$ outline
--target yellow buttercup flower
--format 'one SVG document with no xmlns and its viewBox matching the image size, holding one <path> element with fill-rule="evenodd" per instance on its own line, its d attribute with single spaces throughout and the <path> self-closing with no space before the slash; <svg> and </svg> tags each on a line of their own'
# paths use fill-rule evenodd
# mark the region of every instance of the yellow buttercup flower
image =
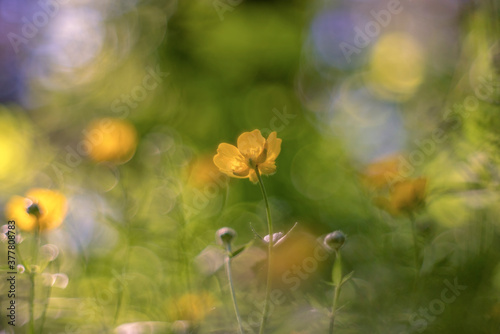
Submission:
<svg viewBox="0 0 500 334">
<path fill-rule="evenodd" d="M 46 189 L 35 188 L 30 190 L 26 193 L 26 197 L 14 196 L 8 202 L 5 210 L 7 220 L 16 220 L 16 227 L 26 231 L 33 231 L 37 226 L 38 221 L 40 231 L 52 230 L 60 226 L 66 216 L 67 208 L 67 201 L 64 195 L 57 191 Z"/>
<path fill-rule="evenodd" d="M 398 182 L 393 185 L 390 191 L 388 198 L 382 197 L 375 198 L 375 204 L 395 216 L 403 214 L 409 214 L 421 208 L 425 204 L 427 184 L 427 180 L 424 178 L 419 178 L 417 179 L 410 179 Z"/>
<path fill-rule="evenodd" d="M 111 118 L 103 118 L 92 121 L 84 132 L 89 157 L 96 162 L 111 162 L 119 164 L 125 163 L 132 158 L 136 150 L 137 144 L 137 133 L 135 127 L 129 122 L 121 119 Z"/>
<path fill-rule="evenodd" d="M 214 157 L 213 161 L 220 171 L 232 177 L 239 178 L 249 178 L 252 182 L 257 183 L 258 179 L 256 172 L 257 168 L 261 175 L 270 175 L 275 173 L 276 169 L 275 161 L 280 152 L 282 139 L 277 138 L 276 132 L 272 132 L 266 140 L 258 129 L 250 132 L 245 132 L 239 136 L 237 143 L 237 147 L 226 143 L 221 143 L 218 148 L 217 153 Z"/>
</svg>

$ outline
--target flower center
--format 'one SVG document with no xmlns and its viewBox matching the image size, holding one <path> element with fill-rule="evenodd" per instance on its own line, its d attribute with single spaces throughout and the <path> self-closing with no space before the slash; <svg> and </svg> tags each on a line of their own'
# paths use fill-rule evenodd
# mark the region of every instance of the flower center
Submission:
<svg viewBox="0 0 500 334">
<path fill-rule="evenodd" d="M 248 158 L 248 165 L 253 169 L 257 168 L 258 165 L 266 161 L 267 155 L 267 148 L 264 148 L 257 157 L 256 153 L 254 156 Z"/>
<path fill-rule="evenodd" d="M 241 176 L 245 176 L 247 173 L 248 166 L 244 163 L 240 161 L 234 161 L 231 166 L 231 169 L 234 175 Z"/>
<path fill-rule="evenodd" d="M 28 204 L 26 211 L 29 215 L 33 215 L 36 217 L 40 217 L 41 213 L 40 206 L 39 208 L 38 204 L 31 201 L 30 201 L 26 204 Z"/>
</svg>

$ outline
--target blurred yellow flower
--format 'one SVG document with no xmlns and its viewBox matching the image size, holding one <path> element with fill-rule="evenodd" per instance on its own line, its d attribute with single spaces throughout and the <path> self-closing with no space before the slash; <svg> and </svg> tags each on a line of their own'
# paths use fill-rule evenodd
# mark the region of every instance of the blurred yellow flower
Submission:
<svg viewBox="0 0 500 334">
<path fill-rule="evenodd" d="M 198 322 L 204 319 L 207 314 L 214 308 L 215 301 L 212 295 L 206 292 L 202 292 L 204 293 L 196 294 L 189 293 L 181 296 L 175 300 L 169 303 L 167 307 L 167 311 L 170 316 L 172 320 L 186 320 L 194 322 Z"/>
<path fill-rule="evenodd" d="M 129 122 L 121 119 L 111 118 L 103 118 L 92 121 L 84 132 L 85 138 L 87 144 L 88 154 L 93 161 L 100 162 L 111 162 L 121 164 L 126 162 L 131 159 L 135 152 L 137 144 L 137 132 L 133 125 Z"/>
<path fill-rule="evenodd" d="M 14 116 L 13 114 L 21 114 L 4 108 L 3 106 L 0 106 L 0 189 L 4 190 L 26 177 L 26 173 L 35 166 L 36 156 L 32 151 L 33 147 L 33 130 L 30 123 L 21 117 Z M 38 150 L 42 149 L 42 145 L 38 145 Z"/>
<path fill-rule="evenodd" d="M 403 214 L 409 214 L 421 208 L 425 204 L 427 183 L 427 179 L 423 178 L 419 178 L 417 179 L 409 179 L 395 183 L 390 190 L 389 197 L 378 197 L 374 199 L 376 205 L 393 215 L 396 216 Z"/>
<path fill-rule="evenodd" d="M 377 42 L 372 51 L 369 70 L 366 73 L 370 86 L 377 95 L 386 99 L 399 101 L 400 100 L 405 100 L 413 95 L 423 81 L 425 72 L 425 55 L 421 44 L 409 34 L 400 32 L 391 32 L 380 37 Z"/>
<path fill-rule="evenodd" d="M 364 170 L 361 175 L 361 180 L 364 185 L 370 188 L 378 189 L 382 189 L 388 186 L 395 181 L 398 175 L 399 160 L 398 156 L 394 155 L 389 157 L 379 160 L 368 165 Z"/>
<path fill-rule="evenodd" d="M 60 226 L 66 216 L 67 208 L 67 201 L 64 195 L 57 191 L 46 189 L 35 188 L 30 190 L 26 193 L 26 197 L 14 196 L 8 202 L 5 209 L 7 219 L 16 221 L 16 227 L 26 231 L 33 231 L 37 226 L 37 216 L 40 231 L 52 230 Z"/>
<path fill-rule="evenodd" d="M 269 175 L 275 173 L 276 169 L 275 161 L 280 152 L 282 139 L 277 138 L 276 132 L 272 132 L 266 140 L 258 129 L 251 132 L 245 132 L 239 136 L 237 143 L 237 147 L 226 143 L 221 143 L 218 148 L 217 153 L 214 157 L 213 161 L 220 171 L 232 177 L 239 178 L 248 178 L 254 183 L 258 182 L 258 178 L 256 172 L 257 167 L 260 174 Z"/>
<path fill-rule="evenodd" d="M 188 183 L 189 185 L 200 189 L 208 185 L 215 184 L 220 187 L 225 187 L 228 179 L 226 175 L 221 173 L 218 168 L 214 165 L 213 160 L 213 156 L 209 155 L 205 155 L 196 158 L 189 167 L 189 172 Z"/>
</svg>

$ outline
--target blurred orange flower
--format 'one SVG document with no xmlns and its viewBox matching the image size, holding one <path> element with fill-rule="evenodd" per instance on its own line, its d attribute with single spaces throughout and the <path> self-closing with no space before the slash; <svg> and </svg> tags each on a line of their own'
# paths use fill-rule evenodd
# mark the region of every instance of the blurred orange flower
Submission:
<svg viewBox="0 0 500 334">
<path fill-rule="evenodd" d="M 398 176 L 398 169 L 400 162 L 398 156 L 394 155 L 377 161 L 370 164 L 365 168 L 361 175 L 361 180 L 364 185 L 370 188 L 377 189 L 381 189 L 388 186 L 395 181 Z"/>
<path fill-rule="evenodd" d="M 37 226 L 37 218 L 40 231 L 52 230 L 60 226 L 66 216 L 67 208 L 67 201 L 64 195 L 57 191 L 46 189 L 35 188 L 28 191 L 26 197 L 14 196 L 8 202 L 5 209 L 7 219 L 16 221 L 16 227 L 26 231 L 33 231 Z"/>
<path fill-rule="evenodd" d="M 374 200 L 375 204 L 395 216 L 403 214 L 409 214 L 421 208 L 425 204 L 427 184 L 427 179 L 423 178 L 416 179 L 409 179 L 395 183 L 390 190 L 389 197 L 376 197 Z"/>
<path fill-rule="evenodd" d="M 276 172 L 276 168 L 275 161 L 280 152 L 282 139 L 277 138 L 276 132 L 272 132 L 266 140 L 258 129 L 251 132 L 245 132 L 239 136 L 237 143 L 237 147 L 226 143 L 221 143 L 218 148 L 217 153 L 214 157 L 213 161 L 220 171 L 232 177 L 239 178 L 249 178 L 252 182 L 257 183 L 258 179 L 256 172 L 257 167 L 260 174 L 265 175 L 270 175 Z"/>
<path fill-rule="evenodd" d="M 167 307 L 167 311 L 170 316 L 173 320 L 186 320 L 196 322 L 203 320 L 208 313 L 214 308 L 215 301 L 212 295 L 206 292 L 202 292 L 204 293 L 196 294 L 189 293 L 181 296 L 175 300 L 169 303 Z"/>
<path fill-rule="evenodd" d="M 103 162 L 105 161 L 120 164 L 124 163 L 131 159 L 135 152 L 137 144 L 137 133 L 133 125 L 129 122 L 121 119 L 111 118 L 103 118 L 92 121 L 88 126 L 84 133 L 87 144 L 89 157 L 96 162 Z"/>
</svg>

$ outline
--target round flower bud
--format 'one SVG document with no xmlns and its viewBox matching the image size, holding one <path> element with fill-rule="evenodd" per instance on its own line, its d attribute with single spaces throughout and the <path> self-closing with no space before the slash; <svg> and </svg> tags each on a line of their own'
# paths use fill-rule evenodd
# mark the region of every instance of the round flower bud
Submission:
<svg viewBox="0 0 500 334">
<path fill-rule="evenodd" d="M 345 235 L 342 231 L 338 230 L 328 234 L 324 239 L 324 245 L 328 248 L 332 250 L 337 251 L 342 247 L 345 242 L 346 239 Z"/>
<path fill-rule="evenodd" d="M 230 244 L 231 242 L 237 235 L 236 231 L 233 229 L 228 227 L 224 227 L 216 231 L 216 239 L 217 243 L 224 245 Z"/>
</svg>

